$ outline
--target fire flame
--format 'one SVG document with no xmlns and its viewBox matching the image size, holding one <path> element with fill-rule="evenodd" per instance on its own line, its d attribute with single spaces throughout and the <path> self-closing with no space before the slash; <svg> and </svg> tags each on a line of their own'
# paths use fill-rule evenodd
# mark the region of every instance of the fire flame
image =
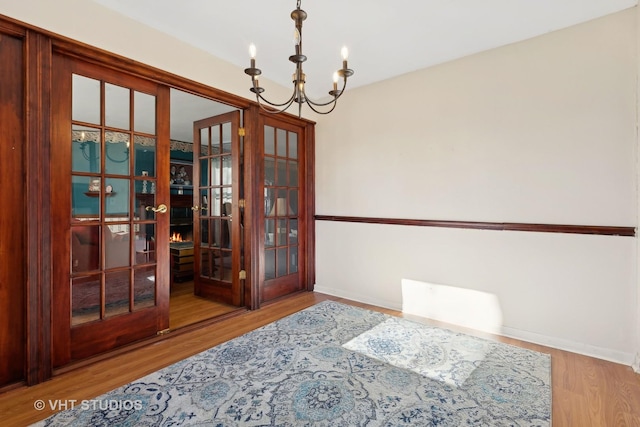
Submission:
<svg viewBox="0 0 640 427">
<path fill-rule="evenodd" d="M 183 239 L 180 233 L 178 233 L 174 232 L 170 237 L 170 242 L 182 242 L 183 240 Z"/>
</svg>

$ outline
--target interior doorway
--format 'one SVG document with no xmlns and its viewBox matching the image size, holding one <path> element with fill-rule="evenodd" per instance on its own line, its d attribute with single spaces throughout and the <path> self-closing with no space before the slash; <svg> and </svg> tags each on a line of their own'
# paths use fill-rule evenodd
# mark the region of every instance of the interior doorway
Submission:
<svg viewBox="0 0 640 427">
<path fill-rule="evenodd" d="M 224 212 L 217 222 L 210 217 L 215 213 L 216 194 L 230 186 L 225 182 L 223 186 L 224 173 L 221 167 L 215 172 L 220 174 L 220 188 L 216 184 L 216 178 L 213 169 L 209 170 L 210 161 L 202 162 L 202 140 L 200 131 L 194 131 L 194 124 L 210 118 L 230 115 L 242 116 L 239 109 L 210 99 L 172 88 L 170 94 L 170 174 L 168 178 L 170 183 L 170 275 L 170 331 L 245 308 L 228 298 L 218 298 L 214 295 L 198 292 L 200 272 L 205 266 L 215 273 L 215 259 L 204 259 L 200 246 L 203 241 L 209 248 L 224 229 L 220 227 L 219 233 L 215 234 L 215 226 L 225 222 Z M 219 143 L 222 151 L 229 136 L 226 132 L 211 136 L 211 128 L 206 140 L 212 155 L 217 149 L 210 144 Z M 221 165 L 226 160 L 226 156 L 220 156 Z M 210 257 L 216 251 L 206 251 Z M 236 156 L 242 155 L 238 146 Z M 234 189 L 239 196 L 242 189 Z M 242 291 L 235 289 L 239 296 Z"/>
</svg>

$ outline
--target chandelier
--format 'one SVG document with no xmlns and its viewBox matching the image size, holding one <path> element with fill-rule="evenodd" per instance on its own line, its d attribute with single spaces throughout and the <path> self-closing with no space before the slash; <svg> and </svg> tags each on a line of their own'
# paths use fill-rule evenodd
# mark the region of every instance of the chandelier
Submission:
<svg viewBox="0 0 640 427">
<path fill-rule="evenodd" d="M 107 132 L 105 135 L 105 140 L 107 143 L 105 146 L 105 155 L 112 163 L 123 163 L 129 161 L 129 151 L 130 145 L 128 134 L 117 132 Z M 100 135 L 99 131 L 84 131 L 74 130 L 72 133 L 72 142 L 79 143 L 79 147 L 84 158 L 89 161 L 94 162 L 98 161 L 99 157 L 100 143 Z M 125 147 L 122 154 L 115 158 L 110 155 L 110 144 L 118 144 L 125 143 Z"/>
<path fill-rule="evenodd" d="M 297 0 L 297 8 L 291 12 L 291 17 L 295 24 L 294 39 L 295 53 L 288 58 L 295 64 L 295 71 L 292 77 L 293 83 L 293 92 L 290 98 L 283 103 L 273 103 L 261 96 L 265 89 L 260 87 L 258 77 L 263 72 L 255 66 L 256 49 L 254 44 L 250 46 L 251 64 L 250 68 L 246 68 L 244 72 L 251 77 L 252 85 L 250 89 L 256 96 L 256 101 L 263 110 L 275 114 L 285 112 L 295 101 L 298 105 L 298 117 L 301 117 L 302 105 L 306 103 L 313 111 L 319 114 L 329 114 L 335 109 L 338 99 L 343 93 L 346 87 L 347 78 L 353 75 L 354 71 L 348 68 L 347 63 L 348 51 L 346 47 L 342 47 L 342 68 L 337 70 L 333 76 L 333 89 L 327 93 L 333 98 L 326 102 L 315 102 L 308 97 L 305 92 L 305 75 L 301 66 L 308 59 L 302 52 L 302 30 L 303 22 L 307 17 L 307 13 L 299 7 L 302 0 Z M 338 81 L 342 78 L 342 88 L 338 90 Z"/>
</svg>

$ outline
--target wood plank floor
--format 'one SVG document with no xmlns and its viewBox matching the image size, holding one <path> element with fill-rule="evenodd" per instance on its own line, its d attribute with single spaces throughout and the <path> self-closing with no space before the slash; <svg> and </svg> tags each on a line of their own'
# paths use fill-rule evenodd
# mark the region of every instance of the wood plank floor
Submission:
<svg viewBox="0 0 640 427">
<path fill-rule="evenodd" d="M 237 307 L 214 302 L 208 300 L 194 295 L 194 286 L 193 281 L 187 281 L 185 282 L 175 282 L 172 284 L 170 298 L 170 330 L 175 330 L 198 322 L 216 317 L 235 311 Z"/>
<path fill-rule="evenodd" d="M 45 418 L 55 412 L 49 407 L 48 400 L 60 399 L 68 401 L 90 399 L 175 362 L 326 299 L 332 299 L 402 317 L 402 313 L 315 293 L 301 293 L 266 306 L 259 310 L 240 314 L 200 328 L 181 333 L 170 333 L 166 339 L 68 372 L 39 385 L 12 390 L 0 395 L 0 426 L 23 426 Z M 551 354 L 552 362 L 553 427 L 621 426 L 640 426 L 640 375 L 634 373 L 630 367 L 520 341 L 466 330 L 410 316 L 411 319 L 447 327 L 491 339 Z M 39 411 L 34 408 L 34 403 L 39 399 L 45 401 L 46 409 Z"/>
</svg>

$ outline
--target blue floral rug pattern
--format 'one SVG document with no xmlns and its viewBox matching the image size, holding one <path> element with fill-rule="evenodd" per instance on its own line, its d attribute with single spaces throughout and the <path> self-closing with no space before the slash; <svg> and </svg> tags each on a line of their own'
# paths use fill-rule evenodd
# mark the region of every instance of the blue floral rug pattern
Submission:
<svg viewBox="0 0 640 427">
<path fill-rule="evenodd" d="M 103 395 L 95 400 L 110 402 L 137 402 L 135 408 L 128 405 L 90 409 L 79 407 L 59 413 L 37 424 L 43 426 L 317 426 L 325 427 L 382 426 L 550 426 L 551 420 L 550 355 L 478 338 L 331 301 L 325 301 L 184 360 Z"/>
</svg>

